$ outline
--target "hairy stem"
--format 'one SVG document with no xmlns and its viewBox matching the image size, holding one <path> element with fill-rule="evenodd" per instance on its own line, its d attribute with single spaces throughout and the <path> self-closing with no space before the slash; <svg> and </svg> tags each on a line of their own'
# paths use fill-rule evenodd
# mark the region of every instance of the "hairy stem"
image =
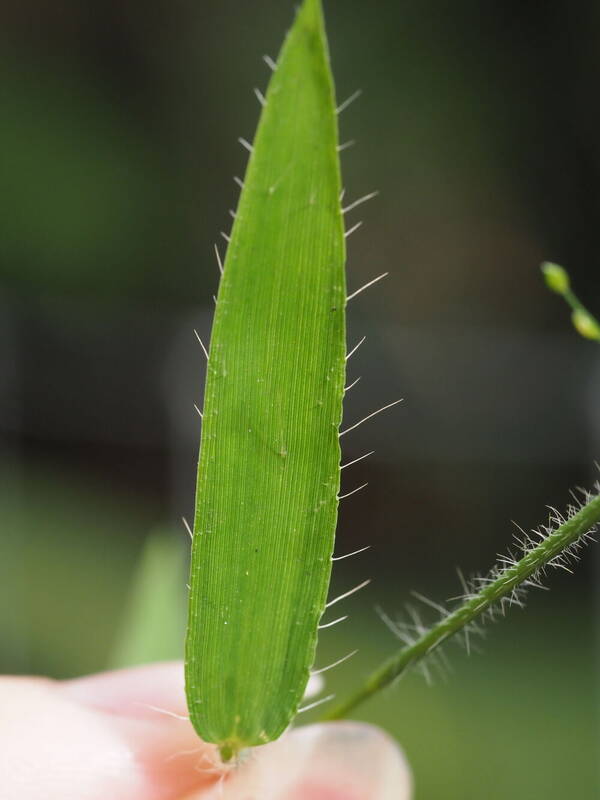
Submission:
<svg viewBox="0 0 600 800">
<path fill-rule="evenodd" d="M 419 662 L 447 639 L 464 629 L 498 604 L 518 602 L 518 591 L 536 581 L 547 566 L 565 566 L 560 561 L 561 557 L 572 555 L 584 536 L 591 534 L 600 520 L 600 496 L 586 494 L 586 503 L 577 511 L 571 509 L 571 515 L 566 521 L 555 511 L 551 518 L 552 527 L 538 534 L 544 538 L 537 544 L 529 538 L 523 544 L 523 556 L 516 562 L 503 567 L 496 566 L 488 578 L 478 580 L 479 590 L 468 594 L 461 605 L 424 633 L 413 643 L 387 659 L 376 671 L 372 673 L 360 688 L 323 717 L 327 720 L 343 718 L 357 706 L 390 684 L 409 667 Z"/>
</svg>

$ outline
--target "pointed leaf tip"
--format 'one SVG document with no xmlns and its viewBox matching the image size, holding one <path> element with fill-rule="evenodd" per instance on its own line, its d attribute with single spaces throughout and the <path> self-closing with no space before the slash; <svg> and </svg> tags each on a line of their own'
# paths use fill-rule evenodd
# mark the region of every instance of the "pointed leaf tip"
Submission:
<svg viewBox="0 0 600 800">
<path fill-rule="evenodd" d="M 300 8 L 300 14 L 303 17 L 304 21 L 312 25 L 320 26 L 323 21 L 323 12 L 321 0 L 304 0 L 304 2 Z"/>
<path fill-rule="evenodd" d="M 303 8 L 313 13 L 322 11 L 322 5 L 321 0 L 304 0 Z"/>
</svg>

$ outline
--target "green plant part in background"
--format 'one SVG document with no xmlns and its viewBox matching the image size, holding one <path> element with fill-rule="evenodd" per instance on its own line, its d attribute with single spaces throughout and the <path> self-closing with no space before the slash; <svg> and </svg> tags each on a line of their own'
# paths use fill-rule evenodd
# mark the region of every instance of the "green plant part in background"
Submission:
<svg viewBox="0 0 600 800">
<path fill-rule="evenodd" d="M 600 323 L 584 306 L 572 290 L 568 273 L 562 266 L 551 262 L 544 262 L 541 266 L 545 281 L 549 289 L 563 297 L 572 310 L 572 323 L 577 332 L 583 337 L 595 341 L 600 341 Z"/>
<path fill-rule="evenodd" d="M 110 655 L 109 668 L 116 669 L 180 657 L 182 635 L 184 631 L 185 610 L 184 606 L 185 596 L 182 588 L 184 569 L 184 551 L 181 543 L 171 530 L 154 530 L 148 536 L 140 554 L 117 638 Z"/>
<path fill-rule="evenodd" d="M 440 614 L 439 622 L 426 629 L 417 616 L 409 627 L 387 621 L 389 626 L 407 645 L 388 659 L 351 695 L 324 716 L 328 720 L 342 718 L 359 705 L 389 685 L 407 670 L 435 654 L 436 649 L 453 636 L 463 633 L 466 647 L 469 652 L 469 636 L 480 634 L 481 630 L 476 623 L 494 617 L 513 605 L 522 606 L 527 590 L 531 587 L 541 588 L 541 581 L 547 569 L 554 567 L 568 569 L 567 562 L 577 559 L 580 548 L 595 537 L 600 520 L 600 483 L 596 483 L 593 492 L 581 491 L 582 497 L 569 507 L 565 517 L 553 508 L 548 524 L 539 528 L 530 535 L 522 531 L 516 541 L 521 555 L 515 556 L 512 552 L 501 558 L 487 575 L 474 578 L 463 586 L 464 593 L 455 608 L 449 610 L 417 595 Z"/>
<path fill-rule="evenodd" d="M 263 109 L 253 146 L 241 140 L 251 153 L 223 267 L 210 346 L 205 391 L 193 539 L 186 658 L 186 691 L 191 720 L 201 738 L 218 744 L 226 761 L 243 747 L 263 744 L 278 737 L 288 726 L 302 698 L 314 659 L 318 624 L 326 605 L 338 504 L 340 451 L 338 437 L 345 377 L 345 243 L 342 216 L 336 109 L 320 0 L 305 0 L 283 47 L 264 98 L 259 94 Z"/>
</svg>

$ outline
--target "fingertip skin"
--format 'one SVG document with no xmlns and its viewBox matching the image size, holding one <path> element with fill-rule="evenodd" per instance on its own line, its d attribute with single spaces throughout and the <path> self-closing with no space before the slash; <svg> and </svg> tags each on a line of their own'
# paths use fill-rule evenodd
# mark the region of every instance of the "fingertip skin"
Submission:
<svg viewBox="0 0 600 800">
<path fill-rule="evenodd" d="M 345 722 L 306 726 L 287 733 L 280 739 L 264 747 L 244 753 L 239 764 L 227 773 L 220 784 L 201 796 L 196 794 L 185 800 L 247 800 L 254 797 L 263 800 L 411 800 L 413 791 L 412 776 L 404 754 L 395 742 L 381 730 L 372 726 L 353 722 Z"/>
<path fill-rule="evenodd" d="M 66 683 L 36 678 L 0 677 L 0 797 L 4 800 L 164 800 L 173 800 L 193 791 L 206 789 L 219 780 L 218 757 L 214 747 L 199 741 L 189 721 L 172 716 L 183 704 L 182 667 L 182 663 L 102 674 Z M 149 707 L 150 697 L 163 706 L 158 710 Z"/>
</svg>

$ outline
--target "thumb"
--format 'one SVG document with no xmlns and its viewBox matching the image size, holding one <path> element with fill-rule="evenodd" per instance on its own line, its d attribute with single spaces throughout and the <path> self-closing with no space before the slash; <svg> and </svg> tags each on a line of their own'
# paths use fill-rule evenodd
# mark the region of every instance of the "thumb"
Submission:
<svg viewBox="0 0 600 800">
<path fill-rule="evenodd" d="M 254 797 L 263 800 L 410 800 L 412 793 L 412 779 L 405 757 L 393 740 L 377 728 L 369 725 L 350 722 L 340 722 L 307 726 L 294 730 L 277 741 L 251 750 L 243 762 L 229 771 L 218 785 L 202 794 L 193 794 L 185 800 L 247 800 Z"/>
</svg>

